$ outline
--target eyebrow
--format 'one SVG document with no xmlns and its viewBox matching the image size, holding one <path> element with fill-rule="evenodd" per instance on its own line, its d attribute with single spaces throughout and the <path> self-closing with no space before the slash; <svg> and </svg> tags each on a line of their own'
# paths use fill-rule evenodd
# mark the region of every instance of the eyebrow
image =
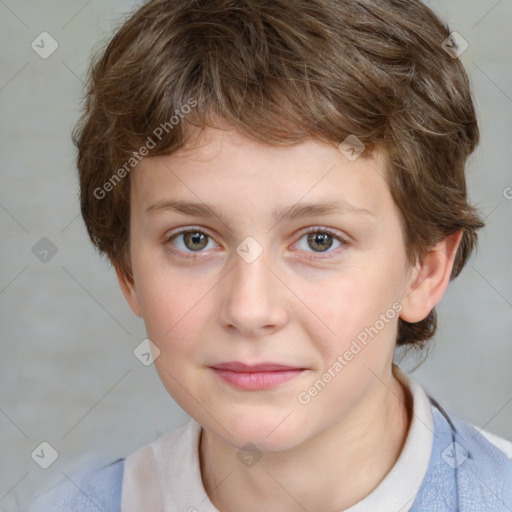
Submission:
<svg viewBox="0 0 512 512">
<path fill-rule="evenodd" d="M 316 216 L 332 214 L 341 214 L 352 213 L 365 215 L 375 218 L 375 214 L 366 209 L 357 207 L 344 200 L 339 199 L 335 201 L 315 203 L 298 203 L 282 209 L 274 209 L 272 213 L 273 220 L 278 223 L 285 219 L 292 220 L 309 216 Z M 221 219 L 221 215 L 214 207 L 210 206 L 205 203 L 171 199 L 165 199 L 156 202 L 147 208 L 146 212 L 152 214 L 163 211 L 172 211 L 186 215 L 208 218 L 216 217 Z"/>
</svg>

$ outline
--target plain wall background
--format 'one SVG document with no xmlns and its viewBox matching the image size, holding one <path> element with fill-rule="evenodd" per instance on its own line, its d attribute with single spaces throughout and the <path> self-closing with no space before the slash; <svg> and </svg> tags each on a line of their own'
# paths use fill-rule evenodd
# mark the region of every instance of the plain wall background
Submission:
<svg viewBox="0 0 512 512">
<path fill-rule="evenodd" d="M 19 504 L 73 472 L 83 463 L 107 462 L 126 455 L 189 419 L 163 389 L 153 367 L 142 365 L 133 355 L 134 348 L 146 337 L 142 321 L 132 315 L 119 290 L 113 269 L 94 252 L 79 213 L 74 155 L 70 132 L 79 115 L 82 81 L 92 52 L 140 1 L 77 0 L 68 1 L 0 0 L 1 73 L 0 78 L 1 146 L 0 195 L 0 351 L 0 511 L 18 510 Z M 471 78 L 483 139 L 467 170 L 471 198 L 486 217 L 487 226 L 480 236 L 480 248 L 438 306 L 439 330 L 427 361 L 411 375 L 444 406 L 491 432 L 512 439 L 512 271 L 512 202 L 511 175 L 512 63 L 509 52 L 512 45 L 512 3 L 508 0 L 432 0 L 428 2 L 470 45 L 461 58 Z M 49 442 L 60 454 L 55 463 L 44 471 L 32 460 L 31 453 L 43 441 Z M 31 47 L 32 40 L 46 30 L 60 45 L 48 59 L 42 59 Z M 31 250 L 42 237 L 50 239 L 58 251 L 44 264 Z M 406 371 L 414 366 L 414 360 L 401 364 Z"/>
</svg>

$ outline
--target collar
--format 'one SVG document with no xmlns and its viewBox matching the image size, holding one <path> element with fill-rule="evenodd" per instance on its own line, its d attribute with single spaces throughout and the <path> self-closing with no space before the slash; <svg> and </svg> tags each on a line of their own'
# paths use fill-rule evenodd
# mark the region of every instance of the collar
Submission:
<svg viewBox="0 0 512 512">
<path fill-rule="evenodd" d="M 190 419 L 186 424 L 137 450 L 126 458 L 123 478 L 121 512 L 140 512 L 140 510 L 151 510 L 155 512 L 174 512 L 178 510 L 196 512 L 218 512 L 209 499 L 202 483 L 198 448 L 202 428 L 194 419 Z M 393 370 L 396 377 L 411 394 L 413 406 L 411 423 L 404 447 L 395 465 L 371 494 L 344 512 L 388 512 L 394 510 L 409 511 L 427 472 L 432 449 L 434 427 L 432 413 L 429 399 L 419 384 L 403 373 L 398 367 L 394 365 Z"/>
</svg>

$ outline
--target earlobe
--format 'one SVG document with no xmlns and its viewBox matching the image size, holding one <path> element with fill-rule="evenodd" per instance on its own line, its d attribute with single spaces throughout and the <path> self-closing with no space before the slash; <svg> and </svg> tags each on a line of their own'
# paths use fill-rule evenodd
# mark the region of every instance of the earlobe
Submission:
<svg viewBox="0 0 512 512">
<path fill-rule="evenodd" d="M 417 265 L 411 275 L 408 286 L 408 291 L 402 302 L 403 308 L 399 318 L 411 323 L 415 323 L 424 319 L 439 302 L 446 291 L 450 278 L 456 254 L 462 238 L 463 230 L 459 231 L 447 237 L 437 244 Z"/>
<path fill-rule="evenodd" d="M 115 266 L 116 273 L 121 290 L 131 309 L 136 316 L 142 317 L 142 314 L 140 304 L 133 277 L 128 275 L 125 270 L 117 266 Z"/>
</svg>

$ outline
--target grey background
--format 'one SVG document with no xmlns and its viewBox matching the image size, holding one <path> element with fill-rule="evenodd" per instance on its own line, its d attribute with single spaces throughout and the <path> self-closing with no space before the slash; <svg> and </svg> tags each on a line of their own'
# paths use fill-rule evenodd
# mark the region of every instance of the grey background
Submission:
<svg viewBox="0 0 512 512">
<path fill-rule="evenodd" d="M 165 392 L 152 366 L 146 367 L 135 358 L 132 351 L 146 337 L 142 321 L 132 315 L 119 290 L 113 269 L 93 251 L 79 213 L 71 131 L 79 113 L 82 82 L 92 52 L 139 2 L 91 0 L 58 1 L 0 0 L 1 75 L 0 82 L 1 137 L 0 204 L 0 383 L 0 512 L 15 510 L 32 495 L 73 474 L 78 468 L 124 456 L 164 433 L 183 424 L 188 417 Z M 471 197 L 485 215 L 487 226 L 480 238 L 480 247 L 457 281 L 453 282 L 438 308 L 440 328 L 427 360 L 413 375 L 441 404 L 491 432 L 512 439 L 512 265 L 512 201 L 504 197 L 512 184 L 511 170 L 512 62 L 510 58 L 512 14 L 512 0 L 432 0 L 428 3 L 470 43 L 462 58 L 472 81 L 483 139 L 467 170 Z M 43 441 L 49 442 L 60 454 L 56 462 L 44 471 L 31 459 L 31 452 Z M 48 31 L 60 46 L 48 59 L 43 59 L 31 49 L 31 43 L 42 31 Z M 58 248 L 56 254 L 44 264 L 31 249 L 45 236 Z M 401 367 L 412 370 L 417 359 L 404 360 Z"/>
</svg>

